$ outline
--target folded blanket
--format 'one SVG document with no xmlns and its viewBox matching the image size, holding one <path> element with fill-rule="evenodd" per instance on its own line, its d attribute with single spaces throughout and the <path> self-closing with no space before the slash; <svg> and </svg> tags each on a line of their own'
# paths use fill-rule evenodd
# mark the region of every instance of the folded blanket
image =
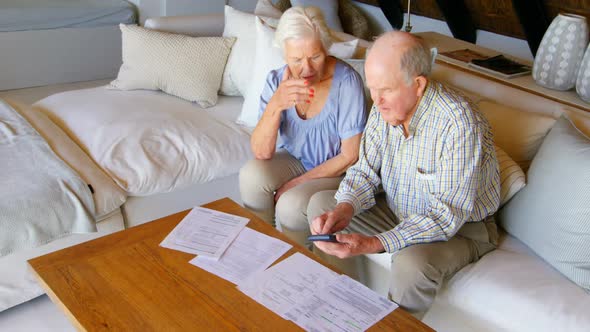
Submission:
<svg viewBox="0 0 590 332">
<path fill-rule="evenodd" d="M 96 232 L 96 225 L 93 219 L 94 207 L 92 195 L 88 187 L 73 170 L 54 153 L 46 142 L 24 118 L 5 102 L 0 100 L 0 257 L 17 250 L 41 245 L 68 234 Z"/>
</svg>

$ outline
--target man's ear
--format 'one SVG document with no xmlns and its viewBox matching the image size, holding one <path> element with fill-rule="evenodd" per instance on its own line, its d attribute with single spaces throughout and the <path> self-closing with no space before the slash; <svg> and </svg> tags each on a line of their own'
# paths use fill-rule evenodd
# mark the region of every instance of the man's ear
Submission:
<svg viewBox="0 0 590 332">
<path fill-rule="evenodd" d="M 415 78 L 416 85 L 417 83 L 417 89 L 416 94 L 417 92 L 417 97 L 421 98 L 423 95 L 428 82 L 428 79 L 424 76 L 420 75 Z"/>
</svg>

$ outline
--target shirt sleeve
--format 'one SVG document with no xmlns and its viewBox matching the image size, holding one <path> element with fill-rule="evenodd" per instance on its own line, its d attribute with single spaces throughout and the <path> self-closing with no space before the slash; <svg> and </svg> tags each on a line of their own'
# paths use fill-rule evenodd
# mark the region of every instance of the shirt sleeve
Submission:
<svg viewBox="0 0 590 332">
<path fill-rule="evenodd" d="M 414 244 L 448 240 L 459 230 L 472 214 L 474 209 L 478 186 L 478 177 L 483 159 L 483 133 L 476 125 L 472 128 L 464 126 L 454 128 L 452 133 L 450 133 L 438 167 L 432 178 L 425 178 L 422 190 L 428 190 L 430 205 L 426 214 L 410 215 L 399 223 L 394 229 L 377 235 L 387 252 L 394 252 Z"/>
<path fill-rule="evenodd" d="M 284 68 L 279 69 L 270 71 L 267 76 L 262 92 L 261 91 L 259 106 L 258 119 L 259 121 L 266 108 L 268 103 L 276 91 L 278 87 L 279 81 L 278 77 L 282 77 L 282 75 Z"/>
<path fill-rule="evenodd" d="M 367 119 L 365 100 L 364 88 L 362 80 L 359 74 L 350 68 L 350 72 L 345 74 L 340 85 L 338 103 L 338 130 L 340 139 L 343 140 L 362 133 L 365 127 Z"/>
<path fill-rule="evenodd" d="M 379 175 L 382 161 L 380 131 L 379 113 L 374 106 L 370 113 L 366 129 L 362 135 L 359 152 L 359 158 L 356 164 L 348 169 L 345 176 L 340 185 L 335 197 L 338 203 L 346 202 L 353 206 L 355 215 L 370 208 L 375 205 L 375 195 L 381 182 Z"/>
</svg>

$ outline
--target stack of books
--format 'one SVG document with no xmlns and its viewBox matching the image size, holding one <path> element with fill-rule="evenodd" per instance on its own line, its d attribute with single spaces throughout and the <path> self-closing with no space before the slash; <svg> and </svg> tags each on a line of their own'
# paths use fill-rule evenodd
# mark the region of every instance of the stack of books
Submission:
<svg viewBox="0 0 590 332">
<path fill-rule="evenodd" d="M 508 58 L 503 55 L 489 56 L 480 53 L 470 49 L 462 49 L 439 53 L 440 59 L 447 62 L 466 65 L 486 73 L 504 78 L 511 78 L 526 75 L 531 73 L 531 67 L 520 63 L 514 60 Z"/>
</svg>

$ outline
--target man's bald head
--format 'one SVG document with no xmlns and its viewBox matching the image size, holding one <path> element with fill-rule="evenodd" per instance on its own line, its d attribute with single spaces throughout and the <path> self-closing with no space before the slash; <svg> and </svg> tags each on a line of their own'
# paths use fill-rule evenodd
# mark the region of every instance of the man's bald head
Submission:
<svg viewBox="0 0 590 332">
<path fill-rule="evenodd" d="M 409 85 L 413 78 L 420 75 L 427 77 L 430 73 L 431 69 L 431 61 L 430 51 L 421 39 L 409 33 L 398 31 L 390 31 L 380 36 L 374 43 L 367 56 L 366 62 L 370 65 L 378 65 L 392 73 L 401 72 L 405 81 Z"/>
</svg>

